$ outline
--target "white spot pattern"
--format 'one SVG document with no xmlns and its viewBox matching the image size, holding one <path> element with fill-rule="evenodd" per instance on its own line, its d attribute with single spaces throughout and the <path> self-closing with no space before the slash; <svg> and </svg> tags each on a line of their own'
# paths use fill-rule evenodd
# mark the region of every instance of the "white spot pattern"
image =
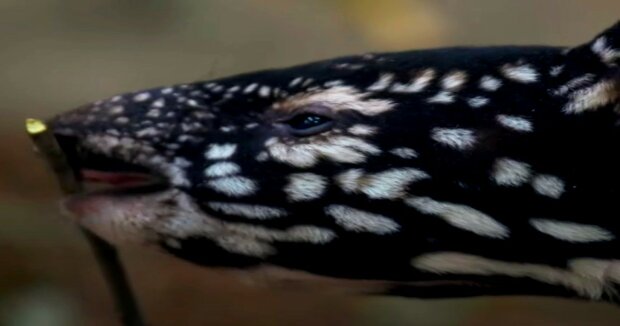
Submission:
<svg viewBox="0 0 620 326">
<path fill-rule="evenodd" d="M 615 238 L 611 232 L 599 226 L 593 225 L 589 225 L 571 222 L 547 219 L 541 219 L 535 218 L 530 220 L 530 224 L 537 230 L 543 233 L 558 239 L 570 242 L 581 243 L 604 241 L 609 241 Z"/>
<path fill-rule="evenodd" d="M 555 77 L 559 76 L 562 72 L 564 68 L 564 66 L 562 65 L 559 65 L 551 67 L 549 74 L 553 77 Z"/>
<path fill-rule="evenodd" d="M 149 93 L 145 92 L 144 93 L 140 93 L 134 96 L 133 99 L 136 102 L 142 102 L 146 101 L 151 98 L 151 95 Z"/>
<path fill-rule="evenodd" d="M 614 49 L 608 45 L 607 39 L 605 36 L 601 36 L 592 44 L 591 49 L 595 54 L 599 55 L 602 61 L 608 64 L 612 64 L 616 60 L 620 59 L 620 50 Z"/>
<path fill-rule="evenodd" d="M 284 209 L 272 207 L 257 205 L 233 203 L 219 202 L 209 202 L 207 205 L 214 210 L 229 215 L 241 216 L 252 219 L 264 220 L 282 217 L 287 215 L 287 213 Z"/>
<path fill-rule="evenodd" d="M 507 186 L 511 187 L 520 186 L 528 182 L 531 176 L 531 168 L 529 164 L 508 158 L 498 158 L 493 165 L 492 178 L 495 182 L 497 184 L 501 186 Z"/>
<path fill-rule="evenodd" d="M 119 105 L 115 105 L 117 106 L 114 106 L 109 109 L 109 113 L 112 115 L 116 115 L 121 114 L 124 112 L 124 107 Z"/>
<path fill-rule="evenodd" d="M 449 91 L 457 91 L 462 88 L 467 80 L 467 74 L 462 71 L 455 71 L 448 74 L 443 77 L 440 83 L 442 88 Z"/>
<path fill-rule="evenodd" d="M 336 177 L 336 182 L 345 192 L 356 193 L 362 193 L 373 199 L 393 199 L 402 198 L 406 193 L 407 188 L 411 183 L 430 178 L 426 172 L 413 168 L 394 168 L 372 174 L 364 174 L 360 169 L 355 169 L 344 172 Z"/>
<path fill-rule="evenodd" d="M 606 79 L 588 87 L 576 91 L 570 94 L 569 99 L 570 99 L 564 107 L 563 112 L 570 114 L 578 114 L 598 108 L 611 103 L 620 97 L 620 92 L 617 88 L 617 82 Z"/>
<path fill-rule="evenodd" d="M 482 236 L 493 238 L 506 238 L 509 234 L 509 229 L 491 217 L 471 207 L 463 205 L 445 202 L 440 202 L 428 197 L 410 197 L 405 200 L 406 204 L 416 209 L 425 214 L 435 215 L 440 217 L 448 223 L 458 228 L 472 232 Z"/>
<path fill-rule="evenodd" d="M 605 293 L 607 282 L 613 279 L 609 276 L 604 277 L 602 271 L 614 271 L 614 275 L 618 274 L 617 270 L 610 268 L 614 263 L 617 267 L 617 261 L 603 261 L 603 268 L 596 268 L 593 275 L 592 259 L 588 258 L 571 260 L 568 270 L 550 266 L 530 263 L 500 261 L 473 255 L 454 252 L 438 252 L 423 255 L 413 258 L 411 262 L 412 266 L 420 270 L 439 274 L 490 275 L 502 275 L 519 278 L 527 277 L 544 283 L 564 286 L 574 290 L 581 295 L 589 298 L 598 299 Z"/>
<path fill-rule="evenodd" d="M 394 74 L 382 74 L 379 79 L 376 82 L 366 88 L 368 89 L 366 90 L 375 92 L 379 91 L 383 91 L 388 88 L 391 84 L 394 78 Z"/>
<path fill-rule="evenodd" d="M 506 64 L 500 69 L 502 74 L 508 79 L 521 83 L 532 83 L 538 81 L 539 74 L 531 65 L 527 64 Z"/>
<path fill-rule="evenodd" d="M 499 114 L 496 118 L 499 123 L 503 126 L 510 129 L 520 132 L 532 132 L 533 128 L 532 123 L 528 120 L 524 118 L 516 116 L 511 115 L 507 115 Z"/>
<path fill-rule="evenodd" d="M 254 90 L 258 88 L 259 85 L 257 83 L 253 83 L 245 87 L 245 89 L 243 91 L 244 94 L 248 94 L 253 92 Z"/>
<path fill-rule="evenodd" d="M 396 156 L 406 159 L 410 159 L 418 157 L 419 154 L 413 149 L 405 147 L 398 147 L 400 148 L 395 148 L 391 150 L 390 149 L 390 153 Z"/>
<path fill-rule="evenodd" d="M 551 93 L 556 96 L 562 96 L 567 94 L 575 89 L 582 87 L 590 83 L 594 80 L 595 75 L 590 73 L 577 77 L 570 80 L 558 88 Z"/>
<path fill-rule="evenodd" d="M 285 102 L 281 104 L 282 109 L 286 111 L 291 111 L 306 105 L 318 103 L 322 103 L 335 111 L 347 110 L 351 110 L 367 116 L 373 116 L 378 115 L 393 109 L 394 103 L 390 100 L 367 98 L 372 94 L 361 92 L 354 88 L 349 86 L 337 86 L 328 89 L 299 94 L 290 98 Z"/>
<path fill-rule="evenodd" d="M 271 157 L 278 161 L 287 163 L 302 168 L 314 166 L 321 158 L 341 163 L 360 163 L 365 161 L 368 155 L 376 155 L 381 152 L 377 147 L 359 138 L 344 136 L 332 136 L 311 143 L 291 144 L 287 144 L 276 138 L 266 141 L 266 147 Z"/>
<path fill-rule="evenodd" d="M 161 99 L 158 99 L 152 103 L 151 104 L 152 107 L 155 108 L 163 108 L 165 105 L 165 100 L 163 98 L 159 98 Z"/>
<path fill-rule="evenodd" d="M 377 128 L 372 126 L 361 124 L 357 124 L 348 128 L 347 131 L 349 133 L 358 136 L 370 136 L 375 134 L 377 130 Z"/>
<path fill-rule="evenodd" d="M 536 192 L 542 195 L 556 199 L 561 197 L 565 190 L 565 185 L 563 181 L 559 178 L 555 176 L 543 174 L 535 176 L 532 180 L 532 186 Z"/>
<path fill-rule="evenodd" d="M 222 159 L 227 159 L 234 155 L 237 149 L 237 144 L 225 143 L 227 144 L 213 144 L 209 145 L 209 148 L 205 155 L 206 158 L 211 160 Z"/>
<path fill-rule="evenodd" d="M 476 137 L 474 131 L 469 129 L 455 128 L 434 128 L 431 132 L 431 138 L 436 141 L 443 144 L 453 148 L 460 149 L 464 150 L 472 148 L 476 142 Z"/>
<path fill-rule="evenodd" d="M 259 88 L 258 95 L 261 97 L 269 97 L 271 93 L 271 88 L 268 86 L 262 86 Z"/>
<path fill-rule="evenodd" d="M 485 97 L 480 96 L 476 96 L 467 100 L 468 105 L 473 108 L 478 108 L 486 105 L 489 103 L 489 99 Z"/>
<path fill-rule="evenodd" d="M 298 77 L 294 78 L 289 84 L 289 87 L 294 87 L 301 83 L 303 81 L 303 77 Z"/>
<path fill-rule="evenodd" d="M 349 231 L 358 232 L 366 232 L 383 235 L 397 232 L 401 227 L 394 221 L 384 216 L 356 209 L 351 207 L 340 205 L 330 205 L 325 208 L 325 213 L 328 215 L 333 217 L 340 226 Z"/>
<path fill-rule="evenodd" d="M 242 169 L 236 163 L 224 161 L 225 162 L 218 162 L 211 165 L 205 169 L 205 175 L 208 177 L 218 177 L 227 176 L 239 173 Z"/>
<path fill-rule="evenodd" d="M 326 187 L 328 183 L 326 177 L 311 173 L 297 173 L 289 175 L 288 179 L 288 183 L 284 190 L 287 196 L 290 201 L 307 201 L 316 199 L 321 197 L 325 191 Z"/>
<path fill-rule="evenodd" d="M 398 83 L 394 83 L 389 91 L 396 93 L 415 93 L 423 91 L 431 82 L 435 77 L 435 71 L 431 69 L 424 70 L 415 77 L 407 84 Z"/>
<path fill-rule="evenodd" d="M 453 93 L 446 91 L 440 91 L 435 95 L 427 99 L 428 104 L 429 103 L 448 104 L 455 102 L 455 97 Z"/>
<path fill-rule="evenodd" d="M 212 189 L 218 192 L 234 197 L 241 197 L 251 195 L 255 193 L 258 189 L 257 183 L 253 180 L 249 179 L 245 177 L 235 176 L 229 176 L 231 177 L 226 177 L 215 179 L 208 181 L 208 186 Z"/>
<path fill-rule="evenodd" d="M 484 90 L 492 92 L 492 91 L 496 91 L 498 89 L 502 86 L 502 82 L 498 79 L 491 76 L 484 76 L 480 79 L 479 86 L 480 88 Z"/>
</svg>

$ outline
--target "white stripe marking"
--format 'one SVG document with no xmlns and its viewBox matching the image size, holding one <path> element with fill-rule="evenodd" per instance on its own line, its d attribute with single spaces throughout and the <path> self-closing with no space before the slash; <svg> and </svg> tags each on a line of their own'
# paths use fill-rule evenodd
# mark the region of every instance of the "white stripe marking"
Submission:
<svg viewBox="0 0 620 326">
<path fill-rule="evenodd" d="M 336 177 L 336 181 L 341 188 L 346 192 L 356 193 L 360 192 L 366 194 L 369 198 L 378 199 L 395 199 L 400 198 L 405 195 L 408 187 L 411 183 L 430 178 L 426 172 L 413 168 L 394 168 L 381 172 L 364 175 L 361 170 L 355 169 L 344 172 Z"/>
<path fill-rule="evenodd" d="M 257 183 L 253 180 L 244 177 L 234 176 L 229 177 L 225 177 L 212 180 L 208 181 L 208 186 L 212 189 L 218 192 L 234 197 L 239 197 L 251 195 L 255 193 L 258 189 Z"/>
<path fill-rule="evenodd" d="M 530 224 L 537 230 L 543 233 L 558 239 L 570 242 L 583 243 L 590 242 L 609 241 L 615 238 L 611 232 L 599 226 L 582 224 L 571 222 L 546 219 L 538 219 L 530 219 Z"/>
<path fill-rule="evenodd" d="M 364 211 L 341 205 L 331 205 L 325 208 L 325 213 L 335 219 L 337 223 L 347 230 L 355 232 L 368 232 L 376 234 L 383 235 L 397 232 L 401 227 L 394 221 L 384 216 Z"/>
<path fill-rule="evenodd" d="M 402 158 L 407 159 L 417 158 L 419 154 L 413 149 L 404 147 L 399 147 L 401 148 L 395 148 L 391 150 L 390 149 L 390 153 L 394 155 Z"/>
<path fill-rule="evenodd" d="M 303 77 L 298 77 L 294 79 L 289 83 L 289 87 L 294 87 L 301 83 L 303 81 Z"/>
<path fill-rule="evenodd" d="M 435 77 L 435 71 L 431 69 L 426 69 L 413 78 L 408 84 L 396 83 L 391 87 L 390 91 L 396 93 L 415 93 L 423 91 L 430 83 Z"/>
<path fill-rule="evenodd" d="M 473 108 L 478 108 L 486 105 L 489 103 L 489 99 L 485 97 L 480 96 L 476 96 L 467 100 L 468 105 Z"/>
<path fill-rule="evenodd" d="M 506 64 L 500 68 L 502 74 L 507 78 L 520 83 L 532 83 L 538 81 L 539 74 L 533 67 L 528 64 L 520 64 L 516 65 L 510 64 Z"/>
<path fill-rule="evenodd" d="M 533 128 L 532 123 L 528 120 L 524 118 L 516 116 L 500 114 L 496 118 L 499 123 L 503 126 L 510 129 L 521 132 L 532 132 Z"/>
<path fill-rule="evenodd" d="M 594 79 L 595 75 L 590 73 L 585 74 L 585 75 L 578 77 L 572 79 L 553 91 L 552 94 L 556 96 L 561 96 L 565 95 L 574 90 L 584 86 L 591 83 Z"/>
<path fill-rule="evenodd" d="M 249 85 L 243 90 L 244 95 L 245 94 L 248 94 L 253 92 L 259 85 L 257 83 L 253 83 Z"/>
<path fill-rule="evenodd" d="M 435 95 L 427 99 L 428 104 L 429 103 L 448 104 L 455 102 L 455 97 L 453 93 L 446 91 L 440 91 Z"/>
<path fill-rule="evenodd" d="M 467 80 L 467 74 L 462 71 L 455 71 L 448 74 L 443 77 L 440 83 L 442 88 L 449 91 L 457 91 L 461 89 L 464 85 Z"/>
<path fill-rule="evenodd" d="M 592 268 L 586 268 L 592 259 L 586 258 L 582 264 L 582 259 L 571 260 L 568 270 L 546 265 L 495 260 L 473 255 L 454 252 L 438 252 L 423 255 L 413 258 L 411 262 L 412 266 L 420 270 L 440 274 L 483 275 L 503 275 L 518 278 L 526 277 L 545 283 L 564 286 L 573 290 L 583 296 L 594 299 L 600 298 L 607 289 L 607 282 L 613 280 L 610 276 L 601 277 L 600 268 L 596 269 L 596 274 L 591 274 Z M 617 261 L 606 262 L 606 266 L 618 265 Z"/>
<path fill-rule="evenodd" d="M 231 162 L 218 162 L 209 166 L 205 171 L 205 176 L 210 177 L 218 177 L 227 176 L 239 173 L 241 171 L 240 166 L 236 164 Z"/>
<path fill-rule="evenodd" d="M 578 114 L 607 105 L 620 98 L 620 92 L 617 87 L 618 83 L 617 81 L 605 79 L 591 86 L 576 91 L 570 94 L 570 101 L 566 103 L 563 108 L 563 112 L 571 114 Z"/>
<path fill-rule="evenodd" d="M 508 237 L 509 233 L 508 228 L 489 216 L 471 207 L 463 205 L 445 202 L 440 202 L 428 197 L 410 197 L 404 201 L 408 205 L 415 208 L 424 214 L 435 215 L 441 218 L 450 224 L 458 228 L 472 232 L 482 236 L 501 239 Z"/>
<path fill-rule="evenodd" d="M 287 215 L 287 212 L 283 209 L 259 205 L 218 202 L 209 202 L 207 205 L 214 210 L 229 215 L 233 215 L 262 220 L 282 217 Z"/>
<path fill-rule="evenodd" d="M 366 88 L 368 89 L 366 90 L 373 91 L 383 91 L 388 88 L 391 84 L 394 78 L 394 74 L 382 74 L 379 79 L 374 83 Z"/>
<path fill-rule="evenodd" d="M 607 40 L 605 36 L 601 36 L 592 44 L 591 49 L 593 52 L 601 57 L 602 61 L 608 64 L 612 64 L 616 60 L 620 59 L 620 50 L 613 49 L 607 44 Z"/>
</svg>

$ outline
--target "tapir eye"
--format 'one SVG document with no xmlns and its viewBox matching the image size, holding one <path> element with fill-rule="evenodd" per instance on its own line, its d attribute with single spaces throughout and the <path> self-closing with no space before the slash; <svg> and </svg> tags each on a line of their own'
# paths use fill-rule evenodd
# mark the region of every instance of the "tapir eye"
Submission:
<svg viewBox="0 0 620 326">
<path fill-rule="evenodd" d="M 294 116 L 287 120 L 283 121 L 284 124 L 287 125 L 292 133 L 299 136 L 308 136 L 320 133 L 330 129 L 333 124 L 333 120 L 326 116 L 314 113 L 301 113 Z"/>
</svg>

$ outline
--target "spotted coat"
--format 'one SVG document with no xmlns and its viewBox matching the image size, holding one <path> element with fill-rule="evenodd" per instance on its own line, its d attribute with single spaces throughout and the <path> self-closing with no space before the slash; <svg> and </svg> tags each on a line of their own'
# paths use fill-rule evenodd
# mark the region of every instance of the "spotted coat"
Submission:
<svg viewBox="0 0 620 326">
<path fill-rule="evenodd" d="M 174 255 L 201 265 L 239 267 L 250 270 L 268 266 L 321 277 L 372 282 L 372 291 L 422 297 L 435 297 L 492 294 L 527 294 L 580 296 L 595 299 L 614 299 L 620 282 L 618 199 L 620 192 L 620 158 L 613 151 L 620 142 L 620 24 L 615 25 L 590 42 L 574 48 L 518 47 L 451 48 L 353 56 L 220 79 L 152 89 L 120 95 L 88 105 L 55 118 L 52 123 L 63 146 L 77 170 L 116 170 L 112 162 L 139 167 L 165 180 L 165 187 L 110 193 L 97 193 L 68 199 L 66 206 L 79 217 L 78 221 L 113 242 L 136 241 L 157 245 Z"/>
</svg>

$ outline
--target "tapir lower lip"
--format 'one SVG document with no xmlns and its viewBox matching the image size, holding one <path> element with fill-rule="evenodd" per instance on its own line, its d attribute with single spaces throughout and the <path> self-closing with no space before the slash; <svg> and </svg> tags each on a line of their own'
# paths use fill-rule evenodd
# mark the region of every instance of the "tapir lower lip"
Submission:
<svg viewBox="0 0 620 326">
<path fill-rule="evenodd" d="M 82 195 L 96 195 L 100 196 L 104 195 L 111 196 L 136 195 L 150 193 L 164 190 L 170 187 L 168 183 L 165 179 L 153 174 L 128 172 L 119 172 L 99 171 L 87 169 L 82 169 L 80 175 L 84 191 Z"/>
<path fill-rule="evenodd" d="M 56 135 L 59 144 L 83 189 L 82 194 L 87 195 L 127 195 L 147 193 L 164 190 L 170 186 L 167 178 L 153 170 L 144 166 L 137 164 L 109 155 L 102 154 L 84 147 L 80 145 L 80 141 L 77 137 L 61 135 Z"/>
<path fill-rule="evenodd" d="M 152 175 L 144 173 L 126 172 L 117 172 L 101 171 L 89 169 L 81 169 L 81 179 L 85 182 L 90 182 L 111 185 L 109 186 L 127 187 L 138 186 L 149 182 L 154 178 Z"/>
<path fill-rule="evenodd" d="M 63 199 L 61 206 L 70 215 L 80 218 L 86 217 L 94 214 L 105 206 L 111 205 L 116 206 L 116 203 L 131 200 L 138 199 L 143 196 L 168 190 L 170 187 L 168 183 L 163 181 L 155 179 L 133 180 L 137 176 L 131 175 L 131 182 L 115 182 L 111 184 L 103 182 L 93 182 L 87 178 L 81 180 L 83 191 L 69 196 Z M 107 177 L 111 180 L 130 180 L 121 173 L 117 175 L 108 174 Z"/>
</svg>

